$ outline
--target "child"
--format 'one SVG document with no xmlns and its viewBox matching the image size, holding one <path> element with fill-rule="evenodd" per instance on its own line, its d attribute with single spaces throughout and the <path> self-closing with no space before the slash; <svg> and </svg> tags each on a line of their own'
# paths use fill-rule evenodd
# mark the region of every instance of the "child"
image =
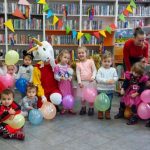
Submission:
<svg viewBox="0 0 150 150">
<path fill-rule="evenodd" d="M 14 100 L 14 94 L 12 90 L 8 89 L 4 90 L 1 94 L 1 98 L 0 96 L 1 101 L 0 108 L 0 136 L 1 134 L 3 138 L 8 138 L 12 139 L 13 138 L 21 140 L 24 140 L 25 136 L 22 130 L 23 129 L 15 129 L 9 126 L 8 124 L 4 123 L 4 121 L 11 117 L 12 117 L 17 114 L 20 114 L 21 112 L 21 108 Z"/>
<path fill-rule="evenodd" d="M 78 54 L 79 62 L 77 62 L 77 64 L 76 71 L 78 84 L 79 86 L 77 90 L 81 91 L 82 92 L 84 87 L 88 85 L 94 84 L 93 83 L 95 79 L 96 73 L 97 72 L 96 69 L 94 62 L 92 59 L 87 59 L 87 51 L 86 47 L 79 47 L 78 50 Z M 80 115 L 85 115 L 86 113 L 86 102 L 82 96 L 81 104 L 82 106 L 80 111 Z M 89 106 L 88 115 L 90 116 L 94 115 L 94 112 L 93 103 L 90 103 Z"/>
<path fill-rule="evenodd" d="M 25 117 L 27 117 L 30 110 L 35 109 L 37 109 L 37 103 L 38 99 L 36 95 L 37 91 L 37 87 L 31 83 L 29 83 L 27 87 L 27 89 L 26 96 L 23 98 L 21 106 L 22 111 L 22 115 Z"/>
<path fill-rule="evenodd" d="M 7 73 L 10 74 L 15 80 L 16 74 L 15 74 L 17 70 L 17 69 L 15 65 L 7 65 Z"/>
<path fill-rule="evenodd" d="M 125 80 L 122 86 L 121 91 L 121 95 L 124 95 L 120 103 L 119 113 L 115 116 L 115 119 L 123 118 L 124 117 L 124 113 L 126 106 L 132 107 L 131 108 L 132 114 L 133 114 L 127 123 L 128 125 L 132 125 L 137 123 L 138 122 L 137 109 L 137 108 L 141 101 L 140 96 L 140 95 L 143 91 L 145 86 L 146 81 L 148 80 L 148 76 L 144 75 L 144 67 L 142 63 L 140 62 L 138 62 L 133 65 L 131 69 L 131 74 L 130 72 L 126 72 L 125 75 Z"/>
<path fill-rule="evenodd" d="M 58 81 L 58 85 L 63 97 L 67 96 L 68 95 L 73 95 L 72 87 L 72 83 L 71 83 L 73 72 L 72 68 L 70 68 L 69 64 L 68 66 L 70 59 L 70 54 L 67 50 L 63 50 L 63 52 L 62 50 L 58 57 L 58 63 L 54 69 L 54 76 L 57 81 Z M 73 115 L 77 114 L 71 109 L 72 110 L 68 110 L 69 113 Z M 61 114 L 65 114 L 65 113 L 67 110 L 63 108 L 61 112 Z"/>
<path fill-rule="evenodd" d="M 111 67 L 112 63 L 112 58 L 110 53 L 107 53 L 102 56 L 102 67 L 100 67 L 96 76 L 97 85 L 98 93 L 100 94 L 102 92 L 107 93 L 105 94 L 109 97 L 110 103 L 110 107 L 105 113 L 105 118 L 107 119 L 111 119 L 110 115 L 111 105 L 113 97 L 113 93 L 115 88 L 115 84 L 118 79 L 117 73 L 115 68 Z M 103 112 L 99 111 L 98 114 L 98 119 L 103 119 Z"/>
<path fill-rule="evenodd" d="M 23 65 L 19 67 L 19 70 L 17 75 L 17 79 L 22 78 L 26 79 L 28 82 L 32 82 L 32 76 L 33 68 L 32 64 L 33 58 L 33 54 L 31 53 L 32 54 L 25 52 L 27 51 L 23 51 Z"/>
</svg>

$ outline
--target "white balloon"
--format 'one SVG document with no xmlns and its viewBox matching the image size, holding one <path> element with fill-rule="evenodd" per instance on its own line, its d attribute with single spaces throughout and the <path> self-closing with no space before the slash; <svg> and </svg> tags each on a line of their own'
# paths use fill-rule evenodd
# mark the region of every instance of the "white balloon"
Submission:
<svg viewBox="0 0 150 150">
<path fill-rule="evenodd" d="M 54 105 L 58 105 L 61 104 L 62 100 L 62 95 L 58 93 L 54 93 L 50 95 L 50 99 L 51 101 Z"/>
</svg>

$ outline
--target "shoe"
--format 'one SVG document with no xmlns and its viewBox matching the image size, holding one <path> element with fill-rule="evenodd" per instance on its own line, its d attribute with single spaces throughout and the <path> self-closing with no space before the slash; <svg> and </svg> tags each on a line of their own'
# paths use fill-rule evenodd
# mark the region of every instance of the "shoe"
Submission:
<svg viewBox="0 0 150 150">
<path fill-rule="evenodd" d="M 125 104 L 121 102 L 120 105 L 118 114 L 113 117 L 116 119 L 124 118 Z"/>
<path fill-rule="evenodd" d="M 138 119 L 137 116 L 132 116 L 127 123 L 127 125 L 134 125 L 138 123 Z"/>
<path fill-rule="evenodd" d="M 72 115 L 76 115 L 76 111 L 75 113 L 72 109 L 67 111 L 69 112 L 68 113 Z"/>
<path fill-rule="evenodd" d="M 56 110 L 57 112 L 61 112 L 59 107 L 56 105 L 55 104 Z"/>
<path fill-rule="evenodd" d="M 105 113 L 105 117 L 108 121 L 109 120 L 111 119 L 110 112 L 111 111 L 106 111 Z"/>
<path fill-rule="evenodd" d="M 66 114 L 67 111 L 65 109 L 61 109 L 63 110 L 59 113 L 62 115 Z"/>
<path fill-rule="evenodd" d="M 88 112 L 88 116 L 93 116 L 94 114 L 94 108 L 89 108 Z"/>
<path fill-rule="evenodd" d="M 85 115 L 86 113 L 86 107 L 84 107 L 86 106 L 82 107 L 79 114 L 81 115 Z"/>
<path fill-rule="evenodd" d="M 147 121 L 145 126 L 148 127 L 150 127 L 150 120 Z"/>
<path fill-rule="evenodd" d="M 24 140 L 25 139 L 25 135 L 23 131 L 18 131 L 14 136 L 14 138 L 20 140 Z"/>
<path fill-rule="evenodd" d="M 103 112 L 102 111 L 98 111 L 98 119 L 103 119 Z"/>
</svg>

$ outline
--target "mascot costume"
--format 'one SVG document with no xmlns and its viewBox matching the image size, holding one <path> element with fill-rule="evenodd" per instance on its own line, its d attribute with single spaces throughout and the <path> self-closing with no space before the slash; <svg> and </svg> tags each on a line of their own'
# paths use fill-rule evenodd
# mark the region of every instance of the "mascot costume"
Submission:
<svg viewBox="0 0 150 150">
<path fill-rule="evenodd" d="M 54 78 L 54 69 L 55 65 L 54 52 L 52 46 L 46 41 L 41 42 L 34 38 L 33 37 L 33 41 L 38 45 L 28 50 L 28 53 L 33 52 L 34 57 L 37 59 L 41 60 L 41 62 L 37 63 L 34 68 L 33 73 L 32 80 L 33 84 L 37 86 L 38 88 L 37 96 L 39 97 L 38 102 L 38 108 L 40 108 L 41 107 L 43 102 L 50 101 L 54 103 L 52 104 L 58 105 L 60 104 L 62 100 L 62 95 L 61 97 L 60 91 L 58 87 L 58 83 Z"/>
</svg>

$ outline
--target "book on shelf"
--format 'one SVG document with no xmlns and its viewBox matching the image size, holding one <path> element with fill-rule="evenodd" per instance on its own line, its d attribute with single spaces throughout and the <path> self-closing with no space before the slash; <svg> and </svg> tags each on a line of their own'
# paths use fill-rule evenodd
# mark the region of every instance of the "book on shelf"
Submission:
<svg viewBox="0 0 150 150">
<path fill-rule="evenodd" d="M 3 2 L 0 2 L 0 13 L 4 13 L 4 7 L 5 9 L 4 4 Z"/>
<path fill-rule="evenodd" d="M 91 20 L 93 21 L 87 20 L 83 20 L 82 26 L 83 28 L 83 30 L 95 30 L 102 29 L 103 25 L 103 21 L 101 20 Z"/>
<path fill-rule="evenodd" d="M 0 44 L 5 44 L 5 35 L 4 34 L 0 34 Z"/>
</svg>

